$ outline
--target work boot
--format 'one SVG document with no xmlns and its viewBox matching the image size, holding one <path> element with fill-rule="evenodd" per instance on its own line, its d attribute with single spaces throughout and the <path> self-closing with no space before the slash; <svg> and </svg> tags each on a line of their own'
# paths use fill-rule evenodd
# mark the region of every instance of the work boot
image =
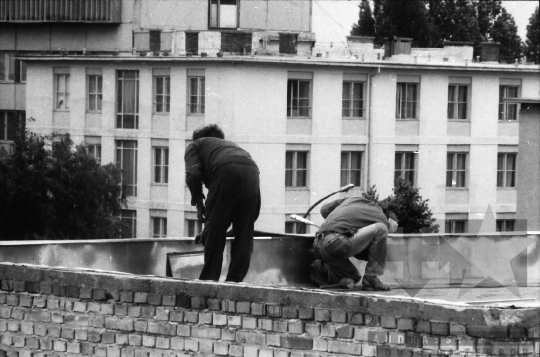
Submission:
<svg viewBox="0 0 540 357">
<path fill-rule="evenodd" d="M 365 275 L 362 281 L 362 289 L 368 291 L 388 291 L 392 289 L 387 285 L 380 281 L 378 277 L 374 275 Z"/>
<path fill-rule="evenodd" d="M 313 284 L 318 287 L 328 285 L 328 283 L 325 277 L 325 273 L 322 262 L 321 260 L 317 259 L 310 265 L 309 269 L 310 273 L 310 277 Z"/>
</svg>

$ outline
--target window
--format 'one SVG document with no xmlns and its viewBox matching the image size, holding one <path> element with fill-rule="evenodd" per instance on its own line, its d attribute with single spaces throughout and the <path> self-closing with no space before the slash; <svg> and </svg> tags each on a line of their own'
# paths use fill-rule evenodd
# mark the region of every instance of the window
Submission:
<svg viewBox="0 0 540 357">
<path fill-rule="evenodd" d="M 459 219 L 451 219 L 445 221 L 445 233 L 466 233 L 466 230 L 467 220 Z"/>
<path fill-rule="evenodd" d="M 499 120 L 517 120 L 518 107 L 518 103 L 505 103 L 504 100 L 506 98 L 518 98 L 519 86 L 501 85 L 499 87 L 499 117 L 498 115 Z"/>
<path fill-rule="evenodd" d="M 139 107 L 139 71 L 120 70 L 122 71 L 117 71 L 117 119 L 116 128 L 133 129 L 138 129 Z"/>
<path fill-rule="evenodd" d="M 499 232 L 506 232 L 515 231 L 515 220 L 511 219 L 497 219 L 496 222 L 496 231 Z"/>
<path fill-rule="evenodd" d="M 516 177 L 516 161 L 517 155 L 513 153 L 498 153 L 497 164 L 497 187 L 504 188 L 516 187 L 515 179 Z"/>
<path fill-rule="evenodd" d="M 62 73 L 63 74 L 57 73 L 54 80 L 55 82 L 55 110 L 69 110 L 69 95 L 70 75 Z"/>
<path fill-rule="evenodd" d="M 11 82 L 15 81 L 15 72 L 16 74 L 15 65 L 15 52 L 10 52 L 0 51 L 0 81 L 4 81 Z"/>
<path fill-rule="evenodd" d="M 11 141 L 15 140 L 18 130 L 22 130 L 24 125 L 25 117 L 25 111 L 0 111 L 0 141 Z"/>
<path fill-rule="evenodd" d="M 290 79 L 288 80 L 287 95 L 287 117 L 295 118 L 296 117 L 311 117 L 311 80 Z"/>
<path fill-rule="evenodd" d="M 307 187 L 307 173 L 308 169 L 307 164 L 308 151 L 287 151 L 286 154 L 285 187 Z"/>
<path fill-rule="evenodd" d="M 101 163 L 101 144 L 87 144 L 87 148 L 89 155 L 95 158 L 98 163 Z"/>
<path fill-rule="evenodd" d="M 122 171 L 122 185 L 125 196 L 137 196 L 137 142 L 129 140 L 120 140 L 116 142 L 116 166 Z"/>
<path fill-rule="evenodd" d="M 189 84 L 188 103 L 188 109 L 190 114 L 205 114 L 205 76 L 195 76 L 193 77 L 188 77 Z"/>
<path fill-rule="evenodd" d="M 466 160 L 467 154 L 463 153 L 448 153 L 447 156 L 446 187 L 466 187 Z"/>
<path fill-rule="evenodd" d="M 448 119 L 468 119 L 468 85 L 448 85 Z"/>
<path fill-rule="evenodd" d="M 203 229 L 201 221 L 200 223 L 197 219 L 186 219 L 185 222 L 186 237 L 194 237 L 198 234 L 202 232 Z"/>
<path fill-rule="evenodd" d="M 415 183 L 415 158 L 416 156 L 414 152 L 396 152 L 395 157 L 395 173 L 394 180 L 396 181 L 400 178 L 410 182 L 413 186 Z"/>
<path fill-rule="evenodd" d="M 88 108 L 87 108 L 89 112 L 102 112 L 102 101 L 103 83 L 103 79 L 102 75 L 88 75 L 87 79 L 88 83 L 88 98 L 87 100 L 88 104 Z"/>
<path fill-rule="evenodd" d="M 343 88 L 342 95 L 343 93 L 342 106 L 342 117 L 347 118 L 353 117 L 356 118 L 360 118 L 364 117 L 364 82 L 349 82 L 345 81 L 347 82 L 343 82 Z"/>
<path fill-rule="evenodd" d="M 238 7 L 237 0 L 210 0 L 210 7 L 209 22 L 211 28 L 238 28 Z"/>
<path fill-rule="evenodd" d="M 168 184 L 169 160 L 169 149 L 161 147 L 154 147 L 154 183 Z"/>
<path fill-rule="evenodd" d="M 287 214 L 286 216 L 285 229 L 285 233 L 302 234 L 306 234 L 307 232 L 307 225 L 303 223 L 294 220 L 290 218 L 290 214 Z M 297 214 L 302 217 L 303 217 L 303 214 Z M 306 218 L 309 219 L 309 217 Z"/>
<path fill-rule="evenodd" d="M 357 188 L 361 186 L 362 152 L 356 151 L 345 151 L 341 153 L 341 186 L 344 186 L 350 183 L 354 184 Z"/>
<path fill-rule="evenodd" d="M 121 210 L 120 220 L 122 221 L 121 234 L 120 238 L 136 238 L 136 210 Z"/>
<path fill-rule="evenodd" d="M 415 83 L 397 83 L 397 93 L 396 116 L 397 119 L 413 119 L 417 118 L 417 95 L 418 85 Z"/>
<path fill-rule="evenodd" d="M 152 232 L 153 230 L 152 237 L 155 238 L 163 238 L 167 237 L 167 218 L 161 217 L 152 217 L 152 223 L 153 227 Z"/>
<path fill-rule="evenodd" d="M 16 60 L 15 64 L 15 68 L 16 72 L 15 82 L 24 83 L 26 83 L 27 79 L 27 67 L 26 63 L 20 60 Z"/>
<path fill-rule="evenodd" d="M 154 113 L 170 113 L 170 75 L 155 75 L 154 78 Z"/>
</svg>

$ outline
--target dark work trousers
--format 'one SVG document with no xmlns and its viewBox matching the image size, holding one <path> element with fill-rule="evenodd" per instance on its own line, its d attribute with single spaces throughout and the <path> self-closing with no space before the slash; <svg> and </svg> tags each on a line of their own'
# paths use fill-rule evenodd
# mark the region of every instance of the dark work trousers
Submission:
<svg viewBox="0 0 540 357">
<path fill-rule="evenodd" d="M 383 275 L 385 266 L 388 230 L 385 224 L 381 223 L 375 223 L 358 230 L 354 235 L 347 233 L 326 232 L 317 236 L 314 242 L 314 250 L 316 257 L 322 261 L 320 267 L 319 276 L 329 284 L 338 283 L 341 278 L 351 278 L 356 282 L 360 281 L 361 276 L 357 269 L 349 259 L 351 257 L 368 262 L 365 271 L 365 275 L 376 276 Z"/>
<path fill-rule="evenodd" d="M 208 197 L 205 203 L 205 225 L 202 235 L 205 246 L 204 266 L 198 279 L 218 281 L 221 273 L 227 228 L 232 224 L 235 235 L 231 248 L 231 259 L 226 281 L 241 282 L 247 274 L 250 264 L 250 260 L 253 249 L 253 241 L 254 223 L 259 215 L 261 202 L 259 184 L 259 172 L 257 166 L 233 163 L 229 163 L 221 166 L 217 169 L 208 193 Z"/>
</svg>

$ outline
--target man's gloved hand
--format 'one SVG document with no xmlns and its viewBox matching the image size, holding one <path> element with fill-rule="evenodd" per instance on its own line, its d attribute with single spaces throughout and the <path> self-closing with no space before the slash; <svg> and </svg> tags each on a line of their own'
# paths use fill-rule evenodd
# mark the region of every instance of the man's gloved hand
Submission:
<svg viewBox="0 0 540 357">
<path fill-rule="evenodd" d="M 389 218 L 390 228 L 389 227 L 389 232 L 392 233 L 396 232 L 398 227 L 398 223 L 391 218 Z"/>
<path fill-rule="evenodd" d="M 202 244 L 204 247 L 206 239 L 206 238 L 203 237 L 202 232 L 196 235 L 194 240 L 195 242 L 195 244 Z"/>
</svg>

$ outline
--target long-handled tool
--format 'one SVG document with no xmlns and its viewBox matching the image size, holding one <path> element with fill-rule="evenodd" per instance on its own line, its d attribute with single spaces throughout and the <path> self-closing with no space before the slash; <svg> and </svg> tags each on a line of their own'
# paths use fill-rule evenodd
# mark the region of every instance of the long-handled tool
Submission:
<svg viewBox="0 0 540 357">
<path fill-rule="evenodd" d="M 342 192 L 346 192 L 350 190 L 350 189 L 354 187 L 354 184 L 351 183 L 342 187 L 338 190 L 332 193 L 331 193 L 317 201 L 317 202 L 313 204 L 303 216 L 305 219 L 313 209 L 320 203 L 331 196 L 338 193 Z M 300 226 L 299 225 L 297 228 L 297 234 L 300 230 Z M 302 222 L 308 224 L 310 223 Z"/>
<path fill-rule="evenodd" d="M 353 288 L 355 284 L 353 279 L 347 278 L 342 278 L 339 283 L 332 284 L 321 286 L 320 289 L 351 289 Z"/>
<path fill-rule="evenodd" d="M 293 214 L 289 216 L 291 217 L 291 218 L 305 224 L 312 225 L 316 227 L 318 227 L 320 226 L 311 221 L 305 218 L 299 216 L 295 214 Z"/>
</svg>

